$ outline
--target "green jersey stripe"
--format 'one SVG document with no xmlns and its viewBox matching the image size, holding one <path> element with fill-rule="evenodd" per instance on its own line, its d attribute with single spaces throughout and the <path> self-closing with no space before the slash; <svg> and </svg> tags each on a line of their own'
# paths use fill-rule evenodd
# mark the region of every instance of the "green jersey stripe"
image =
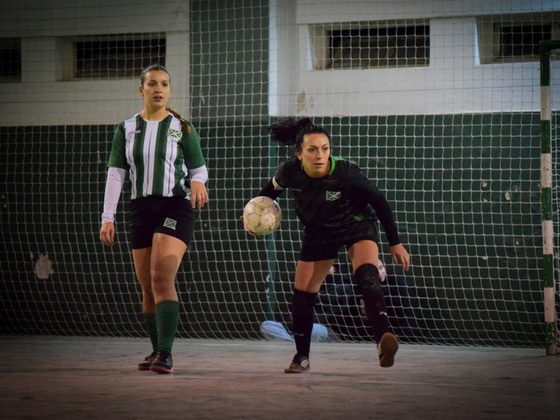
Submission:
<svg viewBox="0 0 560 420">
<path fill-rule="evenodd" d="M 155 150 L 155 154 L 158 158 L 154 162 L 153 177 L 152 195 L 162 196 L 163 192 L 163 187 L 165 175 L 165 160 L 160 158 L 159 157 L 166 156 L 167 144 L 167 134 L 171 120 L 170 118 L 167 118 L 158 124 L 157 137 L 158 141 Z"/>
<path fill-rule="evenodd" d="M 194 127 L 190 125 L 190 133 L 183 129 L 180 120 L 170 114 L 163 121 L 145 121 L 138 114 L 118 125 L 114 135 L 108 166 L 122 168 L 128 170 L 131 187 L 131 199 L 152 195 L 169 197 L 174 196 L 186 197 L 190 191 L 187 178 L 189 168 L 196 168 L 206 165 L 200 147 L 200 140 Z"/>
<path fill-rule="evenodd" d="M 145 176 L 145 166 L 143 157 L 144 153 L 144 147 L 146 131 L 146 125 L 143 119 L 138 116 L 136 120 L 136 129 L 134 135 L 134 141 L 132 145 L 132 157 L 135 164 L 136 171 L 135 172 L 135 176 L 130 178 L 133 184 L 134 197 L 143 193 L 143 184 Z"/>
</svg>

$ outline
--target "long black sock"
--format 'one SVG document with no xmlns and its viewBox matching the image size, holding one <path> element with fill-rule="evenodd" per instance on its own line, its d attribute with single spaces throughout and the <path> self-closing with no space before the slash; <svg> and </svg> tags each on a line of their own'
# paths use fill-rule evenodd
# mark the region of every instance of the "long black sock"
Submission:
<svg viewBox="0 0 560 420">
<path fill-rule="evenodd" d="M 371 264 L 364 264 L 357 269 L 354 276 L 359 290 L 362 294 L 367 317 L 372 328 L 373 336 L 378 343 L 384 333 L 388 331 L 388 321 L 384 293 L 380 282 L 378 268 Z"/>
<path fill-rule="evenodd" d="M 309 357 L 310 349 L 311 337 L 313 325 L 314 308 L 316 300 L 317 293 L 309 293 L 294 289 L 292 304 L 292 317 L 294 338 L 298 355 Z"/>
</svg>

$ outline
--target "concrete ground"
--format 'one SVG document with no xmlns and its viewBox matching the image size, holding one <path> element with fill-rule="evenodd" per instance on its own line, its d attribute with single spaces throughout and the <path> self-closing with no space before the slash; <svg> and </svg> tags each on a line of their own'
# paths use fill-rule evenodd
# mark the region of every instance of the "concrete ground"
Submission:
<svg viewBox="0 0 560 420">
<path fill-rule="evenodd" d="M 168 375 L 137 371 L 136 366 L 149 351 L 148 339 L 31 336 L 27 337 L 0 336 L 0 419 L 301 419 L 478 419 L 560 419 L 560 356 L 546 356 L 543 349 L 478 348 L 411 345 L 401 345 L 394 367 L 380 369 L 374 345 L 357 343 L 312 343 L 311 371 L 301 374 L 284 374 L 283 370 L 289 363 L 294 353 L 292 342 L 177 339 L 174 348 L 174 374 Z"/>
</svg>

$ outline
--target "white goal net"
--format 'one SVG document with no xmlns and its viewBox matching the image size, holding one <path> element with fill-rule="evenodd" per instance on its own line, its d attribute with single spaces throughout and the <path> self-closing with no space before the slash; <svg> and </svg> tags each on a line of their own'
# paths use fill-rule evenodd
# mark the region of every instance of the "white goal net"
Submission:
<svg viewBox="0 0 560 420">
<path fill-rule="evenodd" d="M 412 256 L 412 269 L 405 273 L 391 262 L 386 238 L 380 226 L 381 256 L 389 272 L 384 283 L 391 327 L 402 342 L 527 347 L 543 347 L 542 235 L 540 205 L 540 146 L 539 41 L 560 38 L 560 9 L 544 1 L 480 2 L 324 0 L 250 1 L 162 0 L 154 13 L 151 0 L 123 1 L 117 8 L 107 1 L 54 1 L 31 7 L 27 2 L 3 3 L 0 19 L 0 115 L 0 310 L 2 334 L 116 335 L 144 336 L 140 288 L 134 274 L 127 226 L 129 197 L 127 182 L 117 214 L 117 243 L 113 249 L 105 248 L 98 240 L 108 157 L 115 125 L 143 108 L 138 89 L 141 68 L 156 61 L 165 65 L 171 74 L 172 106 L 198 129 L 209 171 L 210 204 L 197 214 L 196 232 L 176 277 L 181 307 L 179 337 L 260 339 L 262 322 L 275 321 L 291 332 L 290 301 L 302 232 L 287 191 L 278 200 L 284 215 L 280 230 L 261 240 L 248 236 L 239 220 L 244 206 L 268 180 L 279 162 L 294 153 L 269 141 L 267 126 L 278 118 L 306 116 L 332 133 L 334 155 L 357 162 L 385 193 L 393 208 L 402 240 Z M 327 279 L 318 299 L 315 322 L 327 326 L 333 340 L 372 341 L 354 288 L 347 257 L 341 249 L 337 272 Z M 559 91 L 557 56 L 551 60 L 554 158 L 557 167 Z"/>
</svg>

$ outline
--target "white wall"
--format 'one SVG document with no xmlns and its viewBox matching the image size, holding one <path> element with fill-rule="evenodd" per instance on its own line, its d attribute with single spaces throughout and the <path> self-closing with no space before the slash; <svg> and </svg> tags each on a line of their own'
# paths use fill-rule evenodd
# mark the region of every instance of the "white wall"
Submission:
<svg viewBox="0 0 560 420">
<path fill-rule="evenodd" d="M 560 9 L 560 1 L 556 0 L 350 0 L 346 1 L 336 0 L 297 0 L 298 14 L 297 24 L 307 24 L 329 22 L 343 22 L 396 19 L 437 18 L 487 15 L 521 13 Z"/>
<path fill-rule="evenodd" d="M 139 78 L 112 80 L 85 80 L 57 81 L 57 76 L 60 72 L 61 52 L 60 40 L 64 37 L 79 35 L 148 32 L 167 32 L 167 47 L 166 66 L 172 76 L 172 97 L 170 104 L 188 118 L 189 34 L 189 0 L 118 0 L 50 0 L 41 3 L 33 0 L 5 1 L 1 1 L 0 23 L 0 37 L 22 37 L 22 83 L 0 83 L 0 126 L 29 125 L 104 124 L 118 123 L 142 108 L 142 101 L 138 92 Z"/>
<path fill-rule="evenodd" d="M 511 1 L 431 1 L 375 0 L 369 1 L 297 0 L 297 20 L 288 26 L 285 22 L 279 27 L 279 50 L 298 52 L 298 59 L 292 64 L 299 68 L 299 74 L 283 85 L 274 88 L 279 92 L 276 107 L 279 115 L 340 116 L 486 112 L 539 111 L 540 105 L 539 62 L 476 65 L 475 60 L 475 26 L 477 17 L 490 14 L 509 15 L 513 13 L 560 10 L 560 2 L 527 0 Z M 312 70 L 310 63 L 314 48 L 311 36 L 313 25 L 322 24 L 399 19 L 428 18 L 430 22 L 430 67 L 348 70 Z M 282 44 L 282 40 L 287 38 L 282 29 L 299 33 L 298 44 Z M 553 97 L 560 102 L 560 86 L 553 86 Z M 560 70 L 556 60 L 552 71 Z"/>
<path fill-rule="evenodd" d="M 560 10 L 560 0 L 479 0 L 271 0 L 270 42 L 270 115 L 373 115 L 507 111 L 538 111 L 540 106 L 539 67 L 538 62 L 482 65 L 475 64 L 475 24 L 477 17 L 490 14 L 509 15 L 525 11 Z M 167 65 L 172 77 L 172 97 L 170 105 L 189 118 L 189 0 L 51 0 L 40 3 L 34 0 L 0 0 L 0 37 L 22 37 L 22 83 L 0 83 L 0 125 L 116 124 L 141 109 L 142 103 L 138 91 L 139 79 L 57 81 L 62 60 L 60 44 L 65 37 L 78 35 L 166 31 L 167 35 Z M 431 54 L 429 67 L 390 69 L 311 71 L 309 64 L 311 53 L 310 24 L 388 19 L 429 18 L 431 31 Z M 554 84 L 552 93 L 556 104 L 560 99 L 560 86 Z M 560 70 L 558 61 L 553 61 L 553 75 Z"/>
</svg>

